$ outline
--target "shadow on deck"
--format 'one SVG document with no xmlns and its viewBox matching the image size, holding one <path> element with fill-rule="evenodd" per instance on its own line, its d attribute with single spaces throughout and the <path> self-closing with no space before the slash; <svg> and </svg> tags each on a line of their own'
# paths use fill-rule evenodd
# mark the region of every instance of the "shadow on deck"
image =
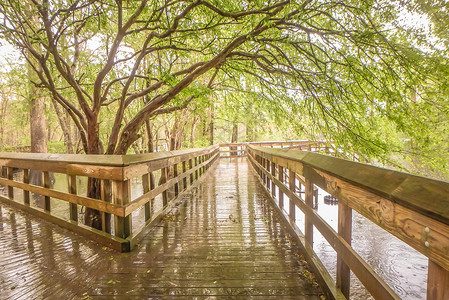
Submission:
<svg viewBox="0 0 449 300">
<path fill-rule="evenodd" d="M 156 228 L 142 240 L 136 249 L 129 253 L 119 253 L 98 245 L 59 227 L 5 206 L 0 206 L 0 299 L 69 299 L 114 298 L 127 299 L 184 297 L 193 298 L 243 298 L 258 296 L 262 299 L 274 297 L 301 299 L 319 299 L 322 292 L 312 278 L 305 265 L 298 248 L 283 229 L 268 201 L 268 197 L 249 167 L 247 158 L 221 159 L 199 188 L 184 196 L 186 200 L 174 209 Z"/>
</svg>

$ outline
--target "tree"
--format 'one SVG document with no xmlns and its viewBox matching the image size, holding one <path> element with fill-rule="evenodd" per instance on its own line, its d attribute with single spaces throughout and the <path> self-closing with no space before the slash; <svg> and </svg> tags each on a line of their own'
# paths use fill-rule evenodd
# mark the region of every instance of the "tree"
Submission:
<svg viewBox="0 0 449 300">
<path fill-rule="evenodd" d="M 435 81 L 420 61 L 427 59 L 427 55 L 405 40 L 405 31 L 392 25 L 397 16 L 397 6 L 387 1 L 245 1 L 235 0 L 227 1 L 185 0 L 99 1 L 83 0 L 61 1 L 26 1 L 10 0 L 0 3 L 1 31 L 4 38 L 34 58 L 27 60 L 39 78 L 39 86 L 48 90 L 54 99 L 69 115 L 80 133 L 86 154 L 124 154 L 139 137 L 140 130 L 151 117 L 185 108 L 193 101 L 206 97 L 214 90 L 225 90 L 230 83 L 233 89 L 246 90 L 240 79 L 244 77 L 265 107 L 280 119 L 300 120 L 298 130 L 307 129 L 311 132 L 375 155 L 381 155 L 392 149 L 388 134 L 375 127 L 381 123 L 395 131 L 421 139 L 427 132 L 415 130 L 423 121 L 412 111 L 413 105 L 406 98 L 408 90 L 424 90 L 423 82 Z M 99 184 L 92 181 L 88 188 L 90 196 L 99 197 Z M 111 124 L 103 127 L 102 118 L 107 114 L 113 113 Z M 40 22 L 31 22 L 24 12 L 30 9 Z M 215 80 L 220 80 L 220 87 L 214 86 Z M 106 138 L 101 138 L 101 131 L 106 131 Z"/>
</svg>

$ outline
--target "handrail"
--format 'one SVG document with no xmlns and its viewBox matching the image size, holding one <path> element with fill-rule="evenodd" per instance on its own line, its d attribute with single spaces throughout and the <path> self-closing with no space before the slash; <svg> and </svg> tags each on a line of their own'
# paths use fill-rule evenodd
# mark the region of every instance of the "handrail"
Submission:
<svg viewBox="0 0 449 300">
<path fill-rule="evenodd" d="M 130 155 L 88 155 L 56 154 L 0 153 L 0 164 L 3 176 L 0 180 L 0 184 L 7 186 L 8 197 L 0 196 L 0 201 L 37 215 L 69 229 L 84 235 L 105 245 L 120 251 L 130 251 L 142 237 L 144 233 L 161 219 L 172 207 L 177 199 L 191 187 L 197 183 L 199 178 L 211 167 L 219 156 L 219 147 L 216 145 L 205 148 Z M 77 177 L 95 178 L 100 181 L 101 199 L 95 199 L 77 194 Z M 98 210 L 102 215 L 102 230 L 94 229 L 84 225 L 78 221 L 79 210 L 78 205 Z M 67 175 L 68 183 L 68 192 L 59 191 L 52 189 L 50 179 L 52 173 L 61 173 Z M 69 208 L 69 219 L 64 219 L 52 213 L 51 198 L 70 203 Z M 130 187 L 131 179 L 142 178 L 143 195 L 132 199 Z M 133 232 L 132 227 L 132 214 L 143 207 L 145 213 L 143 225 Z M 37 207 L 30 200 L 30 193 L 36 193 L 44 197 L 44 209 Z M 42 186 L 30 183 L 30 174 L 37 171 L 42 174 Z M 160 211 L 151 210 L 154 200 L 157 196 L 161 196 L 162 203 Z M 23 199 L 14 199 L 14 187 L 23 190 Z M 16 169 L 22 171 L 22 177 L 19 181 Z M 159 176 L 159 183 L 156 187 L 154 175 Z"/>
<path fill-rule="evenodd" d="M 291 150 L 257 147 L 249 144 L 248 149 L 248 157 L 265 187 L 269 191 L 273 201 L 286 222 L 295 233 L 309 256 L 311 262 L 321 277 L 321 282 L 329 286 L 328 292 L 336 299 L 342 295 L 349 298 L 349 270 L 354 273 L 376 299 L 399 299 L 394 292 L 351 247 L 352 210 L 356 211 L 429 258 L 428 283 L 428 299 L 443 299 L 444 287 L 449 286 L 449 183 L 430 179 L 349 161 L 315 153 Z M 338 234 L 312 209 L 312 189 L 316 185 L 338 199 Z M 313 251 L 313 227 L 320 231 L 323 236 L 337 252 L 337 283 L 333 281 Z M 305 195 L 304 199 L 291 187 L 292 183 L 285 180 L 284 174 L 287 169 L 292 179 L 298 174 L 305 182 Z M 296 227 L 294 207 L 298 207 L 305 214 L 305 234 Z M 279 208 L 285 195 L 291 199 L 290 204 L 295 205 L 287 211 Z"/>
<path fill-rule="evenodd" d="M 286 141 L 274 141 L 252 142 L 226 143 L 220 143 L 219 145 L 221 154 L 221 157 L 237 157 L 246 155 L 246 150 L 249 145 L 276 148 L 284 148 L 304 150 L 315 152 L 321 152 L 326 153 L 332 155 L 338 155 L 338 151 L 336 151 L 332 144 L 328 142 L 324 141 L 295 140 L 290 140 Z"/>
</svg>

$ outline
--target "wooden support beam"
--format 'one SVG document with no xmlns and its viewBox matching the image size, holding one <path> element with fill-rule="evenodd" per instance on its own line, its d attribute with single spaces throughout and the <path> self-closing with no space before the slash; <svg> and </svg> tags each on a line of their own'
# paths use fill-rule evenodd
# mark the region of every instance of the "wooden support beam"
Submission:
<svg viewBox="0 0 449 300">
<path fill-rule="evenodd" d="M 275 183 L 272 180 L 271 187 L 271 191 L 273 199 L 276 197 L 276 192 L 274 191 L 276 191 L 275 187 L 276 187 Z M 272 176 L 276 176 L 276 165 L 273 161 L 271 164 L 271 174 Z"/>
<path fill-rule="evenodd" d="M 50 175 L 48 171 L 44 171 L 43 173 L 42 171 L 43 181 L 43 186 L 44 188 L 49 189 L 50 187 Z M 44 196 L 44 208 L 46 211 L 50 211 L 51 210 L 50 197 L 48 196 Z"/>
<path fill-rule="evenodd" d="M 184 174 L 187 170 L 186 161 L 183 161 L 182 164 L 182 171 Z M 186 190 L 187 188 L 187 177 L 183 178 L 183 190 Z"/>
<path fill-rule="evenodd" d="M 102 179 L 104 180 L 101 180 L 101 198 L 104 202 L 111 203 L 112 201 L 112 185 L 111 180 L 106 179 Z M 111 214 L 106 212 L 102 212 L 102 227 L 103 231 L 110 234 L 111 232 Z"/>
<path fill-rule="evenodd" d="M 342 202 L 338 201 L 338 234 L 351 246 L 352 234 L 352 209 Z M 337 253 L 337 267 L 336 284 L 346 298 L 349 299 L 350 291 L 350 269 L 347 264 L 343 261 L 342 257 Z"/>
<path fill-rule="evenodd" d="M 198 168 L 194 173 L 195 175 L 194 179 L 195 181 L 198 180 L 199 176 L 198 174 L 199 172 Z M 194 160 L 194 166 L 196 167 L 198 164 L 198 157 L 195 157 Z"/>
<path fill-rule="evenodd" d="M 190 174 L 190 185 L 192 185 L 194 181 L 194 174 L 192 174 L 194 173 Z M 193 169 L 193 160 L 191 159 L 189 159 L 189 170 L 192 169 Z"/>
<path fill-rule="evenodd" d="M 427 291 L 427 300 L 445 300 L 449 299 L 449 270 L 445 269 L 429 259 L 428 268 Z"/>
<path fill-rule="evenodd" d="M 13 180 L 13 169 L 12 167 L 8 167 L 7 170 L 7 179 L 12 180 Z M 15 198 L 14 197 L 14 191 L 12 186 L 8 186 L 8 197 L 11 199 Z"/>
<path fill-rule="evenodd" d="M 290 198 L 289 201 L 289 218 L 291 223 L 294 224 L 295 224 L 296 218 L 296 206 L 292 198 Z M 289 171 L 289 190 L 294 194 L 296 194 L 296 182 L 295 184 L 296 178 L 296 174 L 290 168 Z"/>
<path fill-rule="evenodd" d="M 142 176 L 142 182 L 143 194 L 145 194 L 149 192 L 150 190 L 150 177 L 148 173 L 143 175 Z M 145 217 L 145 221 L 148 221 L 151 217 L 151 201 L 148 201 L 144 206 Z"/>
<path fill-rule="evenodd" d="M 312 182 L 307 179 L 305 181 L 305 202 L 308 207 L 313 208 L 313 201 L 314 187 Z M 306 214 L 305 217 L 305 238 L 308 243 L 313 247 L 313 224 L 310 219 Z"/>
<path fill-rule="evenodd" d="M 125 181 L 113 181 L 114 199 L 114 204 L 125 205 L 129 203 L 130 191 L 130 184 L 129 179 Z M 125 239 L 131 235 L 132 226 L 131 225 L 132 220 L 131 219 L 131 215 L 128 215 L 124 217 L 115 216 L 115 236 Z"/>
<path fill-rule="evenodd" d="M 67 175 L 68 185 L 68 193 L 76 195 L 77 193 L 77 186 L 76 175 Z M 71 203 L 70 202 L 69 212 L 70 216 L 70 220 L 77 222 L 78 222 L 78 208 L 77 204 Z"/>
<path fill-rule="evenodd" d="M 284 169 L 282 166 L 278 165 L 278 178 L 281 183 L 284 184 L 285 181 L 284 176 Z M 282 190 L 283 189 L 279 189 L 279 207 L 281 211 L 283 211 L 284 205 L 284 194 Z"/>
<path fill-rule="evenodd" d="M 267 158 L 265 161 L 265 169 L 266 169 L 268 173 L 270 173 L 271 163 Z M 266 179 L 266 186 L 267 190 L 271 191 L 271 182 L 268 176 Z"/>
<path fill-rule="evenodd" d="M 28 184 L 29 184 L 30 180 L 30 170 L 28 169 L 23 169 L 23 183 Z M 29 205 L 30 205 L 30 192 L 26 190 L 23 190 L 24 204 Z"/>
<path fill-rule="evenodd" d="M 174 164 L 173 167 L 173 176 L 174 178 L 178 177 L 178 164 Z M 177 181 L 174 185 L 174 196 L 177 197 L 179 193 L 179 184 Z"/>
<path fill-rule="evenodd" d="M 166 183 L 168 179 L 168 168 L 162 168 L 161 170 L 160 185 L 162 185 Z M 165 207 L 168 203 L 168 192 L 166 188 L 162 193 L 163 203 L 163 207 Z"/>
</svg>

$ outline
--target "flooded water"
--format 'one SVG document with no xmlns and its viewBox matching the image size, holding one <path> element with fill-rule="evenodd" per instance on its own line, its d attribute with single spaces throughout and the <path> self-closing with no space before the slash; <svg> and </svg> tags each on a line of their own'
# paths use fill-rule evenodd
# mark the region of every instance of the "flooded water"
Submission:
<svg viewBox="0 0 449 300">
<path fill-rule="evenodd" d="M 428 259 L 423 255 L 356 212 L 353 210 L 352 235 L 352 246 L 355 250 L 374 270 L 398 295 L 402 299 L 414 300 L 426 298 L 427 274 L 427 269 Z M 314 229 L 314 249 L 318 256 L 334 279 L 336 278 L 336 261 L 337 257 L 336 253 L 318 230 Z M 338 204 L 326 204 L 323 197 L 329 194 L 319 188 L 318 197 L 318 213 L 333 229 L 337 231 L 338 225 Z M 357 299 L 362 300 L 369 299 L 373 299 L 354 274 L 351 273 L 351 299 Z M 296 212 L 298 226 L 304 233 L 304 216 L 298 208 Z M 288 208 L 288 199 L 285 205 Z"/>
</svg>

